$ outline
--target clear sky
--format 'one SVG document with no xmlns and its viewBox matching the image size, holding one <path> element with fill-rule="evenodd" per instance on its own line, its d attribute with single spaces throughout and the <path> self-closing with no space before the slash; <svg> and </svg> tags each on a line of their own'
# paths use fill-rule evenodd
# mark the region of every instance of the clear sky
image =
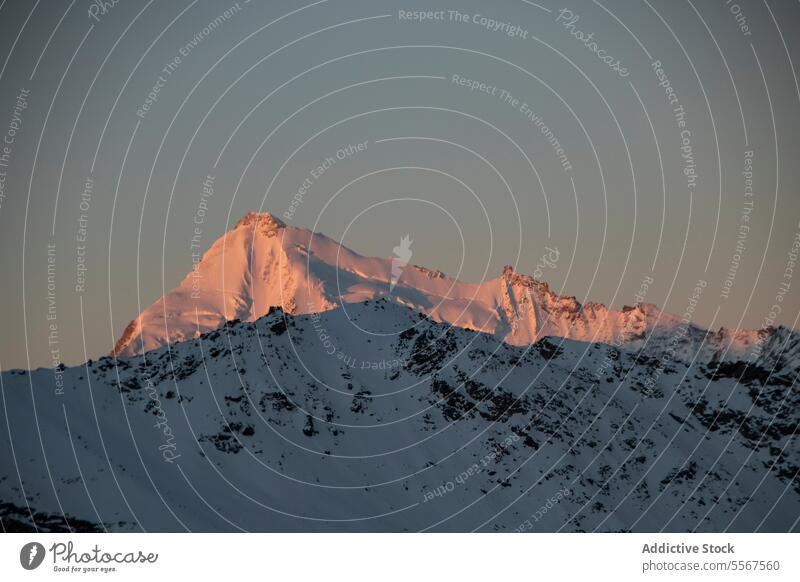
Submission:
<svg viewBox="0 0 800 582">
<path fill-rule="evenodd" d="M 758 328 L 770 320 L 796 328 L 800 297 L 800 270 L 786 271 L 800 220 L 798 151 L 800 92 L 791 63 L 800 64 L 800 5 L 794 2 L 576 1 L 565 4 L 519 0 L 397 3 L 386 1 L 249 2 L 120 0 L 113 3 L 7 0 L 0 9 L 0 177 L 0 234 L 2 242 L 0 365 L 4 369 L 73 364 L 108 353 L 127 323 L 191 270 L 191 238 L 201 213 L 200 246 L 204 249 L 251 209 L 284 215 L 304 180 L 311 182 L 288 223 L 320 231 L 365 255 L 388 256 L 406 232 L 413 238 L 413 262 L 473 281 L 500 276 L 504 264 L 531 275 L 548 247 L 559 249 L 559 262 L 541 275 L 562 293 L 619 307 L 633 303 L 644 279 L 653 278 L 645 300 L 681 314 L 698 279 L 708 283 L 694 317 L 699 326 Z M 310 172 L 331 157 L 323 172 Z"/>
</svg>

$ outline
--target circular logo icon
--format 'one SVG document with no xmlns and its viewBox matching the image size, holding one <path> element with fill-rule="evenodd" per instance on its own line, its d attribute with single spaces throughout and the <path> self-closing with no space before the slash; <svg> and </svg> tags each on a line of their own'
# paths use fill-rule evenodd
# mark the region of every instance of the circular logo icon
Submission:
<svg viewBox="0 0 800 582">
<path fill-rule="evenodd" d="M 37 542 L 30 542 L 23 546 L 20 552 L 20 562 L 23 568 L 27 570 L 33 570 L 40 566 L 45 557 L 45 549 L 43 545 Z"/>
</svg>

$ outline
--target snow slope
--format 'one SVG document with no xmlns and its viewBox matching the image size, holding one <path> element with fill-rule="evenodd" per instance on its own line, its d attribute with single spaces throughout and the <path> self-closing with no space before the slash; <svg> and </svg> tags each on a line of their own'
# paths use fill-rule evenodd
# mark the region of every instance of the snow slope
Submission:
<svg viewBox="0 0 800 582">
<path fill-rule="evenodd" d="M 510 345 L 494 336 L 434 322 L 412 309 L 384 299 L 359 301 L 315 314 L 290 314 L 266 307 L 276 296 L 244 294 L 256 273 L 280 267 L 268 257 L 292 254 L 278 236 L 263 235 L 264 249 L 245 271 L 224 273 L 238 294 L 226 299 L 227 317 L 268 313 L 254 322 L 231 322 L 194 339 L 131 357 L 109 358 L 62 370 L 65 394 L 54 394 L 54 370 L 12 371 L 0 374 L 3 410 L 0 422 L 0 519 L 5 530 L 222 531 L 621 531 L 797 531 L 800 512 L 799 454 L 796 440 L 800 403 L 796 389 L 798 333 L 773 329 L 758 356 L 747 362 L 724 358 L 691 331 L 665 359 L 664 340 L 655 333 L 640 340 L 640 348 L 619 350 L 606 344 L 548 337 L 526 346 Z M 372 274 L 348 279 L 347 293 L 368 295 L 386 283 L 385 262 L 347 255 L 349 268 Z M 284 280 L 294 299 L 328 298 L 326 289 L 299 290 L 291 275 L 300 263 L 289 261 Z M 419 273 L 412 282 L 427 281 L 431 293 L 452 281 Z M 724 333 L 702 335 L 717 347 L 727 341 Z M 355 325 L 381 333 L 366 336 Z M 246 229 L 236 236 L 259 236 Z M 242 293 L 254 301 L 241 305 Z"/>
</svg>

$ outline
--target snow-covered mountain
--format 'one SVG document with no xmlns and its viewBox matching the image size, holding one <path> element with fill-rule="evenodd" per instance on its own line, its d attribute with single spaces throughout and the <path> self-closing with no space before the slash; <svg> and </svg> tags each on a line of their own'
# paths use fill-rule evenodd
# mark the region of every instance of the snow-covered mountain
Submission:
<svg viewBox="0 0 800 582">
<path fill-rule="evenodd" d="M 800 453 L 796 444 L 800 404 L 795 384 L 800 367 L 800 334 L 782 327 L 756 331 L 706 331 L 645 303 L 615 311 L 552 293 L 546 284 L 506 269 L 499 278 L 474 285 L 391 259 L 362 257 L 324 236 L 286 225 L 268 214 L 249 214 L 212 246 L 182 283 L 133 320 L 111 355 L 78 367 L 0 373 L 0 524 L 4 530 L 225 531 L 619 531 L 797 531 L 800 514 Z"/>
<path fill-rule="evenodd" d="M 796 441 L 800 404 L 797 388 L 799 334 L 775 329 L 751 361 L 720 360 L 690 337 L 665 358 L 664 345 L 645 337 L 637 351 L 561 338 L 544 338 L 531 345 L 513 346 L 493 336 L 432 321 L 415 310 L 384 299 L 371 299 L 315 314 L 291 315 L 275 308 L 255 322 L 230 322 L 195 339 L 129 357 L 108 357 L 70 369 L 3 372 L 0 378 L 3 412 L 0 418 L 0 522 L 5 530 L 226 531 L 618 531 L 797 531 L 800 512 L 800 455 Z M 355 326 L 371 328 L 376 334 L 366 335 Z"/>
<path fill-rule="evenodd" d="M 639 348 L 648 335 L 654 344 L 669 342 L 681 327 L 680 318 L 644 303 L 616 311 L 596 303 L 580 304 L 575 297 L 560 296 L 550 290 L 548 284 L 505 268 L 501 276 L 478 284 L 461 282 L 442 273 L 410 264 L 393 273 L 393 258 L 369 258 L 360 255 L 324 235 L 287 225 L 269 213 L 249 213 L 230 231 L 217 240 L 177 287 L 156 301 L 129 324 L 112 353 L 118 355 L 132 355 L 196 337 L 234 320 L 253 322 L 276 306 L 291 314 L 317 313 L 372 299 L 384 298 L 426 314 L 434 321 L 445 322 L 464 329 L 482 331 L 512 345 L 525 346 L 547 336 Z M 773 330 L 731 332 L 723 330 L 709 337 L 704 330 L 691 326 L 678 349 L 690 350 L 704 342 L 704 359 L 724 356 L 733 360 L 740 359 L 766 340 Z"/>
</svg>

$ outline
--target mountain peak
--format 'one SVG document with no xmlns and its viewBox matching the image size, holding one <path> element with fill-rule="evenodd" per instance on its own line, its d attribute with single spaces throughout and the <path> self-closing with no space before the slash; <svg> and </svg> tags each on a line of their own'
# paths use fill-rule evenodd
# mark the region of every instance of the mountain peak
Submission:
<svg viewBox="0 0 800 582">
<path fill-rule="evenodd" d="M 515 286 L 531 288 L 535 287 L 539 287 L 545 292 L 549 292 L 549 287 L 548 283 L 540 281 L 532 276 L 515 272 L 513 266 L 507 265 L 503 268 L 502 275 L 502 279 L 508 284 Z"/>
<path fill-rule="evenodd" d="M 383 297 L 440 321 L 491 334 L 511 345 L 528 345 L 546 336 L 604 343 L 642 341 L 651 330 L 666 338 L 678 328 L 682 320 L 645 303 L 616 310 L 591 302 L 583 305 L 574 296 L 562 296 L 536 277 L 518 273 L 513 266 L 504 266 L 501 278 L 474 284 L 463 282 L 436 271 L 412 265 L 402 270 L 401 283 L 390 289 L 394 259 L 361 256 L 334 240 L 302 228 L 291 228 L 268 212 L 249 212 L 228 232 L 215 242 L 178 286 L 147 308 L 127 327 L 112 353 L 119 355 L 133 355 L 174 342 L 185 341 L 222 326 L 227 320 L 255 321 L 277 306 L 292 314 L 320 313 L 340 306 Z M 752 345 L 756 338 L 741 332 L 735 338 L 737 345 Z"/>
<path fill-rule="evenodd" d="M 239 220 L 235 226 L 237 228 L 256 225 L 267 231 L 273 231 L 285 227 L 285 223 L 271 213 L 265 212 L 257 212 L 251 211 L 246 214 Z"/>
</svg>

